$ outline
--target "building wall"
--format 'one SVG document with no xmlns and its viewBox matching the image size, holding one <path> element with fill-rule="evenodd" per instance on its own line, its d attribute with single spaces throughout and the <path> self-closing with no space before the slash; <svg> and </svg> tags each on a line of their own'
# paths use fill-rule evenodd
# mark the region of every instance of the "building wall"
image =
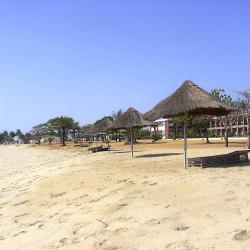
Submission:
<svg viewBox="0 0 250 250">
<path fill-rule="evenodd" d="M 245 117 L 239 116 L 229 120 L 227 125 L 230 136 L 246 136 L 247 134 L 248 129 L 247 118 Z M 162 135 L 162 138 L 165 139 L 172 138 L 172 136 L 175 130 L 178 131 L 180 130 L 183 131 L 183 127 L 176 127 L 172 124 L 172 120 L 170 119 L 159 119 L 155 121 L 157 125 L 156 129 L 158 134 Z M 224 122 L 221 122 L 221 120 L 214 117 L 210 123 L 210 127 L 209 128 L 210 132 L 216 134 L 214 135 L 224 137 L 225 131 L 225 126 Z M 150 129 L 151 134 L 155 133 L 154 132 L 154 128 L 152 126 Z"/>
<path fill-rule="evenodd" d="M 248 131 L 247 117 L 239 116 L 229 120 L 227 124 L 229 133 L 232 135 L 237 136 L 246 136 Z M 210 127 L 209 130 L 214 133 L 218 136 L 224 136 L 225 130 L 225 123 L 214 117 L 210 123 Z"/>
<path fill-rule="evenodd" d="M 169 137 L 169 119 L 159 119 L 153 122 L 157 123 L 157 125 L 156 130 L 158 134 L 162 136 L 163 139 L 168 139 Z M 152 126 L 150 129 L 151 133 L 154 133 L 154 129 Z"/>
</svg>

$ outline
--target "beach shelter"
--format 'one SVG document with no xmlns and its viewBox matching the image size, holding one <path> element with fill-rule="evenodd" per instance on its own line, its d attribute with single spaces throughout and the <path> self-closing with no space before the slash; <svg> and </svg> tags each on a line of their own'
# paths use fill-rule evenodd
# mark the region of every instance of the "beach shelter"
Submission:
<svg viewBox="0 0 250 250">
<path fill-rule="evenodd" d="M 187 166 L 187 116 L 210 115 L 214 115 L 219 116 L 226 115 L 235 110 L 235 108 L 225 103 L 220 101 L 217 97 L 209 93 L 201 88 L 191 81 L 187 80 L 171 95 L 163 100 L 159 103 L 151 110 L 144 114 L 143 118 L 153 121 L 160 118 L 164 118 L 176 116 L 184 116 L 184 163 L 185 169 Z"/>
<path fill-rule="evenodd" d="M 110 129 L 112 127 L 113 123 L 113 121 L 111 117 L 106 117 L 98 121 L 94 124 L 92 125 L 88 131 L 89 134 L 107 134 L 108 129 Z"/>
<path fill-rule="evenodd" d="M 113 129 L 117 130 L 118 129 L 126 129 L 128 130 L 130 134 L 131 149 L 132 159 L 134 155 L 133 148 L 133 135 L 134 129 L 139 128 L 150 126 L 152 125 L 152 122 L 146 121 L 148 120 L 143 119 L 142 114 L 135 109 L 131 107 L 124 113 L 114 121 L 112 128 Z"/>
<path fill-rule="evenodd" d="M 106 117 L 102 119 L 101 119 L 91 126 L 87 133 L 91 135 L 106 135 L 108 134 L 108 130 L 113 126 L 113 121 L 111 117 Z M 109 139 L 108 141 L 108 150 L 109 148 Z"/>
</svg>

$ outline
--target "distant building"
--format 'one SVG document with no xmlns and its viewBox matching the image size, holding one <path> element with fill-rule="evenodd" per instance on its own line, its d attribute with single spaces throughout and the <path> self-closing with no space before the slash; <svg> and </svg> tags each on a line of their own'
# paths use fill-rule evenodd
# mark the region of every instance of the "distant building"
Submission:
<svg viewBox="0 0 250 250">
<path fill-rule="evenodd" d="M 182 131 L 184 129 L 180 126 L 174 125 L 171 118 L 165 119 L 162 118 L 155 121 L 153 121 L 157 124 L 156 127 L 156 133 L 162 137 L 162 139 L 176 138 L 178 131 Z M 248 132 L 248 126 L 247 119 L 246 117 L 242 115 L 237 115 L 239 116 L 233 115 L 235 116 L 229 117 L 227 125 L 228 127 L 229 136 L 246 136 Z M 217 117 L 213 117 L 210 123 L 209 129 L 210 133 L 210 134 L 214 134 L 214 136 L 218 136 L 223 137 L 225 133 L 225 122 Z M 154 132 L 154 128 L 150 126 L 150 131 L 152 135 Z"/>
<path fill-rule="evenodd" d="M 164 139 L 168 139 L 170 134 L 169 133 L 169 129 L 171 125 L 171 119 L 165 119 L 161 118 L 156 120 L 153 122 L 157 124 L 155 128 L 154 127 L 150 127 L 150 131 L 152 135 L 153 134 L 155 129 L 156 129 L 157 134 L 161 136 L 163 140 Z"/>
<path fill-rule="evenodd" d="M 248 127 L 247 118 L 241 115 L 242 116 L 235 116 L 229 119 L 227 126 L 228 126 L 228 130 L 230 134 L 230 136 L 246 136 L 247 134 Z M 210 123 L 210 125 L 209 130 L 217 136 L 224 136 L 225 130 L 225 124 L 219 119 L 215 117 L 214 117 Z"/>
</svg>

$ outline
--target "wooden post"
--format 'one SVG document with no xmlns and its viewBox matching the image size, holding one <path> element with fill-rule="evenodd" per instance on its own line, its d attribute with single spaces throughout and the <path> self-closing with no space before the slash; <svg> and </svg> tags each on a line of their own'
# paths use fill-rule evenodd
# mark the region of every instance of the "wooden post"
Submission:
<svg viewBox="0 0 250 250">
<path fill-rule="evenodd" d="M 107 141 L 108 147 L 108 151 L 110 154 L 110 150 L 109 139 L 109 134 L 105 135 L 107 136 Z"/>
<path fill-rule="evenodd" d="M 156 143 L 157 139 L 157 135 L 156 126 L 153 127 L 154 131 L 154 140 Z"/>
<path fill-rule="evenodd" d="M 188 160 L 187 153 L 187 114 L 185 114 L 184 121 L 184 168 L 187 169 Z"/>
<path fill-rule="evenodd" d="M 228 147 L 228 116 L 226 116 L 225 119 L 225 124 L 224 129 L 225 127 L 225 133 L 224 131 L 225 135 L 224 133 L 225 143 L 225 147 Z"/>
<path fill-rule="evenodd" d="M 133 146 L 133 128 L 130 129 L 131 139 L 130 137 L 131 141 L 131 149 L 132 159 L 134 157 Z"/>
<path fill-rule="evenodd" d="M 236 133 L 238 137 L 239 135 L 239 117 L 238 115 L 236 120 L 237 122 L 236 126 L 237 125 L 236 129 Z"/>
</svg>

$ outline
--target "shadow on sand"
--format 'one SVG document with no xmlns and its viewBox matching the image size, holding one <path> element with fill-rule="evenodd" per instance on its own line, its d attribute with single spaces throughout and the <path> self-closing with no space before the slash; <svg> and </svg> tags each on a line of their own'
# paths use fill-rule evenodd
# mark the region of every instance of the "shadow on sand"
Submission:
<svg viewBox="0 0 250 250">
<path fill-rule="evenodd" d="M 120 154 L 127 153 L 131 153 L 130 149 L 129 151 L 112 150 L 109 151 L 113 153 L 111 154 Z M 136 150 L 133 151 L 134 153 L 141 152 L 143 151 L 134 151 Z"/>
<path fill-rule="evenodd" d="M 218 164 L 220 163 L 216 164 L 212 164 L 207 166 L 202 167 L 205 168 L 235 168 L 239 167 L 237 168 L 246 167 L 250 167 L 250 162 L 245 162 L 241 163 L 230 163 L 227 165 L 220 164 L 222 165 Z M 193 166 L 191 167 L 195 167 L 197 166 Z"/>
<path fill-rule="evenodd" d="M 160 153 L 158 154 L 148 154 L 137 156 L 135 157 L 138 158 L 150 158 L 159 157 L 172 156 L 177 155 L 181 155 L 184 153 Z"/>
</svg>

